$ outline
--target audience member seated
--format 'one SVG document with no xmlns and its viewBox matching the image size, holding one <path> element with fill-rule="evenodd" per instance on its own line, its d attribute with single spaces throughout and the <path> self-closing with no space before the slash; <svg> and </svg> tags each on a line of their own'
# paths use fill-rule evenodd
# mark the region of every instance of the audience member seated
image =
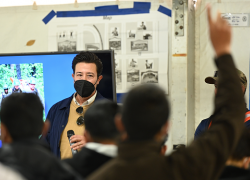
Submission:
<svg viewBox="0 0 250 180">
<path fill-rule="evenodd" d="M 226 180 L 229 179 L 241 179 L 243 180 L 243 178 L 248 179 L 250 179 L 249 162 L 250 164 L 250 130 L 246 129 L 245 129 L 238 143 L 238 144 L 229 158 L 226 163 L 226 166 L 220 177 L 220 179 Z"/>
<path fill-rule="evenodd" d="M 163 140 L 161 145 L 160 154 L 164 156 L 166 155 L 167 149 L 167 143 L 166 145 L 168 138 L 168 133 Z"/>
<path fill-rule="evenodd" d="M 209 129 L 212 123 L 211 119 L 211 115 L 210 117 L 201 121 L 197 128 L 195 132 L 194 138 L 196 139 L 198 137 L 208 129 Z M 207 77 L 205 80 L 206 83 L 210 84 L 214 84 L 215 88 L 215 95 L 217 92 L 219 76 L 219 72 L 217 71 L 215 71 L 215 73 L 213 77 Z M 242 71 L 238 70 L 237 70 L 240 80 L 242 86 L 242 90 L 244 94 L 245 94 L 247 87 L 247 79 L 245 75 Z M 245 123 L 244 123 L 247 128 L 250 128 L 250 111 L 246 106 L 245 117 Z"/>
<path fill-rule="evenodd" d="M 85 131 L 86 145 L 82 148 L 80 152 L 74 155 L 72 159 L 65 159 L 64 161 L 67 163 L 84 178 L 104 164 L 113 158 L 117 156 L 117 147 L 115 141 L 118 135 L 118 132 L 115 126 L 114 121 L 114 117 L 118 112 L 119 106 L 115 103 L 107 100 L 103 100 L 94 104 L 86 111 L 84 119 L 85 119 Z"/>
<path fill-rule="evenodd" d="M 65 165 L 50 152 L 48 147 L 40 140 L 38 138 L 41 134 L 45 135 L 49 125 L 43 122 L 43 106 L 38 96 L 30 93 L 15 93 L 3 99 L 1 106 L 1 111 L 0 115 L 1 121 L 1 136 L 3 144 L 2 148 L 0 150 L 0 162 L 7 166 L 11 167 L 16 170 L 27 179 L 30 180 L 69 180 L 82 179 L 77 177 L 76 173 L 71 170 L 72 169 L 65 164 Z"/>
<path fill-rule="evenodd" d="M 215 98 L 215 110 L 212 119 L 213 123 L 208 131 L 198 138 L 186 148 L 182 148 L 168 156 L 162 156 L 159 152 L 162 142 L 168 131 L 169 124 L 168 121 L 170 109 L 166 97 L 166 93 L 158 86 L 146 84 L 136 87 L 129 92 L 124 100 L 122 114 L 120 117 L 116 116 L 115 122 L 118 129 L 121 133 L 126 140 L 118 144 L 118 155 L 95 172 L 89 176 L 88 180 L 150 180 L 154 179 L 159 180 L 171 180 L 175 179 L 182 180 L 188 179 L 197 180 L 213 180 L 217 179 L 233 149 L 240 137 L 242 132 L 245 114 L 245 104 L 240 82 L 234 63 L 230 54 L 231 29 L 226 21 L 222 19 L 219 13 L 215 22 L 211 20 L 210 13 L 210 8 L 208 8 L 209 22 L 209 26 L 211 41 L 216 53 L 216 64 L 220 73 L 220 79 L 218 83 L 218 91 Z"/>
</svg>

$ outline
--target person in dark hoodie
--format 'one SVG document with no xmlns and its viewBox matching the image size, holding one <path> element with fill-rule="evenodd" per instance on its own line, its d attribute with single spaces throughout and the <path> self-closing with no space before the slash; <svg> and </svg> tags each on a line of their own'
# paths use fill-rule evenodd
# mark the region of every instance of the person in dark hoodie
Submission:
<svg viewBox="0 0 250 180">
<path fill-rule="evenodd" d="M 210 9 L 208 6 L 208 14 L 210 38 L 216 54 L 215 64 L 220 72 L 220 78 L 218 82 L 218 91 L 215 98 L 215 106 L 214 115 L 211 120 L 213 121 L 211 128 L 193 142 L 186 148 L 180 149 L 165 157 L 159 154 L 159 150 L 161 147 L 161 143 L 168 132 L 169 124 L 168 120 L 170 111 L 165 91 L 158 86 L 150 84 L 145 84 L 134 88 L 128 93 L 123 103 L 121 116 L 116 116 L 115 121 L 117 128 L 126 140 L 118 144 L 118 155 L 95 172 L 88 177 L 88 180 L 150 180 L 154 179 L 161 180 L 214 180 L 218 178 L 225 165 L 226 161 L 237 144 L 242 132 L 244 126 L 245 110 L 245 103 L 239 77 L 232 58 L 230 45 L 231 43 L 231 29 L 227 22 L 218 14 L 217 19 L 213 21 L 210 14 Z"/>
<path fill-rule="evenodd" d="M 114 119 L 119 110 L 119 106 L 115 103 L 107 100 L 101 100 L 94 104 L 86 111 L 85 116 L 85 131 L 84 133 L 86 141 L 87 142 L 80 152 L 74 155 L 72 159 L 65 159 L 64 161 L 76 171 L 84 178 L 86 177 L 107 162 L 116 157 L 117 153 L 116 139 L 119 134 L 114 123 Z"/>
<path fill-rule="evenodd" d="M 0 117 L 1 119 L 1 138 L 3 145 L 0 151 L 0 163 L 13 169 L 20 173 L 25 179 L 30 180 L 79 180 L 82 178 L 68 166 L 55 157 L 50 151 L 45 141 L 38 139 L 41 134 L 45 135 L 48 130 L 49 125 L 48 122 L 44 123 L 43 118 L 43 106 L 38 96 L 30 93 L 14 93 L 2 100 Z"/>
<path fill-rule="evenodd" d="M 249 165 L 250 161 L 250 130 L 246 128 L 245 128 L 241 137 L 236 147 L 233 152 L 229 158 L 226 163 L 226 166 L 220 177 L 220 179 L 233 179 L 244 178 L 249 179 L 250 177 Z"/>
</svg>

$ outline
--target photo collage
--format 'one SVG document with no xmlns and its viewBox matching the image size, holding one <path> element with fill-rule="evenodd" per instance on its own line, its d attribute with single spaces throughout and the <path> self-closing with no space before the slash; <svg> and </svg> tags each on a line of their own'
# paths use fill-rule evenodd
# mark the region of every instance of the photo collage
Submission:
<svg viewBox="0 0 250 180">
<path fill-rule="evenodd" d="M 84 24 L 83 21 L 76 22 L 74 26 L 72 22 L 68 22 L 62 25 L 62 22 L 54 25 L 51 34 L 56 32 L 58 35 L 57 37 L 58 51 L 103 50 L 111 49 L 114 50 L 115 63 L 116 87 L 117 93 L 125 93 L 137 84 L 147 83 L 162 84 L 168 89 L 167 76 L 168 68 L 168 60 L 164 57 L 168 57 L 167 46 L 166 44 L 166 51 L 161 48 L 161 44 L 167 42 L 168 34 L 164 35 L 160 32 L 165 25 L 162 25 L 161 20 L 154 18 L 149 18 L 146 20 L 139 20 L 140 18 L 132 18 L 138 15 L 131 16 L 131 19 L 122 20 L 122 16 L 118 17 L 114 20 L 107 21 L 101 20 L 93 20 L 98 17 L 92 17 L 93 23 Z M 51 44 L 50 50 L 54 49 Z M 161 67 L 167 67 L 164 69 Z"/>
</svg>

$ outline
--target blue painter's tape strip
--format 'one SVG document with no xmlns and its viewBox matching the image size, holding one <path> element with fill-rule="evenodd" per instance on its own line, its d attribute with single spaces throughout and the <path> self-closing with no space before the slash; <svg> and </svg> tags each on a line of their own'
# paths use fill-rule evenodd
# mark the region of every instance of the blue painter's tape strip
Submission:
<svg viewBox="0 0 250 180">
<path fill-rule="evenodd" d="M 170 17 L 171 17 L 172 11 L 169 9 L 165 7 L 160 5 L 159 9 L 157 10 L 160 12 L 169 16 Z"/>
<path fill-rule="evenodd" d="M 133 9 L 150 9 L 151 7 L 151 3 L 149 2 L 134 2 L 134 6 Z"/>
<path fill-rule="evenodd" d="M 123 97 L 126 93 L 117 93 L 117 103 L 122 103 Z"/>
<path fill-rule="evenodd" d="M 108 11 L 119 10 L 119 9 L 118 5 L 111 5 L 109 6 L 103 6 L 95 7 L 95 10 L 98 11 Z"/>
<path fill-rule="evenodd" d="M 123 9 L 119 9 L 118 5 L 102 6 L 96 7 L 95 10 L 77 11 L 59 11 L 56 13 L 53 11 L 50 12 L 43 20 L 46 25 L 56 14 L 58 18 L 71 17 L 80 17 L 99 16 L 118 15 L 140 14 L 150 13 L 151 3 L 149 2 L 134 2 L 134 7 L 132 8 Z"/>
<path fill-rule="evenodd" d="M 56 13 L 53 9 L 42 21 L 46 24 L 56 15 Z"/>
<path fill-rule="evenodd" d="M 98 16 L 117 15 L 121 15 L 136 14 L 149 13 L 151 5 L 151 3 L 149 2 L 134 2 L 134 7 L 132 8 L 123 9 L 119 9 L 118 5 L 102 6 L 96 7 L 95 10 L 77 11 L 58 11 L 57 13 L 57 17 L 61 18 L 64 17 L 81 17 L 94 16 Z"/>
<path fill-rule="evenodd" d="M 93 10 L 85 11 L 59 11 L 57 12 L 57 16 L 58 18 L 71 17 L 81 17 L 98 16 L 116 15 L 121 15 L 138 14 L 149 13 L 150 10 L 148 9 L 119 9 L 121 10 L 113 11 L 115 10 L 111 11 L 107 10 L 103 11 L 97 11 Z"/>
</svg>

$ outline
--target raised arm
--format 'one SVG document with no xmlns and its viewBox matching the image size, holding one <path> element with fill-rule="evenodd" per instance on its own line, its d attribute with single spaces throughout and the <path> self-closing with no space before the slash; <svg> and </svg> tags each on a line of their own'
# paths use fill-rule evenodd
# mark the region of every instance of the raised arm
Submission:
<svg viewBox="0 0 250 180">
<path fill-rule="evenodd" d="M 213 21 L 210 14 L 210 7 L 207 8 L 211 42 L 217 55 L 215 62 L 218 68 L 219 72 L 218 90 L 215 99 L 215 106 L 214 115 L 212 118 L 213 124 L 209 130 L 194 141 L 190 146 L 183 150 L 174 153 L 166 158 L 166 161 L 171 162 L 172 166 L 168 168 L 172 169 L 172 173 L 177 173 L 175 177 L 179 176 L 179 179 L 206 180 L 217 179 L 221 171 L 224 167 L 224 165 L 231 152 L 235 146 L 241 134 L 243 127 L 245 108 L 245 104 L 243 94 L 241 89 L 240 80 L 238 75 L 232 58 L 230 54 L 231 30 L 226 21 L 222 19 L 219 12 L 216 19 L 217 20 Z"/>
</svg>

